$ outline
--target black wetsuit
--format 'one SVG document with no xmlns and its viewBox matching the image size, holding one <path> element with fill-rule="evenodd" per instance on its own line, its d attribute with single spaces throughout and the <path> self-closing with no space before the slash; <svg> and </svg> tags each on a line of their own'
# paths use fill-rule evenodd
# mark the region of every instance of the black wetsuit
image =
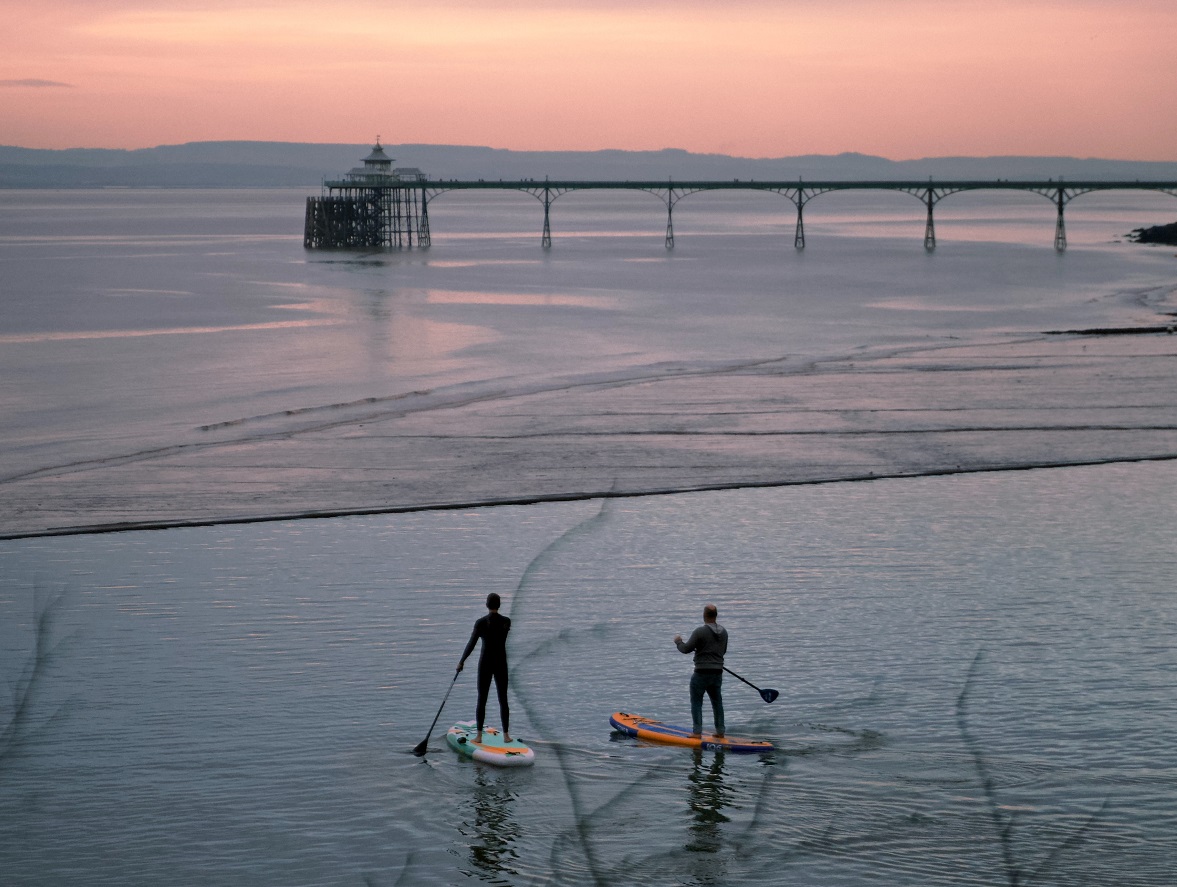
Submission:
<svg viewBox="0 0 1177 887">
<path fill-rule="evenodd" d="M 476 621 L 471 637 L 461 658 L 461 664 L 469 657 L 481 637 L 482 645 L 478 668 L 478 696 L 476 712 L 478 732 L 483 731 L 486 706 L 492 677 L 496 686 L 503 732 L 509 734 L 509 712 L 507 696 L 508 668 L 506 642 L 512 621 L 494 610 Z"/>
</svg>

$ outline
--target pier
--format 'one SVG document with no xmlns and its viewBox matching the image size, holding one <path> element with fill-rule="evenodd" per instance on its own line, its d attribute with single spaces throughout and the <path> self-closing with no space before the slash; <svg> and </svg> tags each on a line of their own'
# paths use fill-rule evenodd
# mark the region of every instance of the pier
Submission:
<svg viewBox="0 0 1177 887">
<path fill-rule="evenodd" d="M 968 191 L 993 190 L 1031 192 L 1051 201 L 1056 208 L 1054 247 L 1061 253 L 1067 246 L 1064 209 L 1077 197 L 1094 192 L 1118 190 L 1155 191 L 1177 197 L 1176 181 L 1061 180 L 895 181 L 886 180 L 794 182 L 742 180 L 720 181 L 638 181 L 550 180 L 492 181 L 430 180 L 417 169 L 395 169 L 378 141 L 363 165 L 352 170 L 341 179 L 324 182 L 322 196 L 308 197 L 303 242 L 308 249 L 349 248 L 422 248 L 431 246 L 428 207 L 431 200 L 445 192 L 477 190 L 519 191 L 535 197 L 543 207 L 541 247 L 552 248 L 551 207 L 558 198 L 572 192 L 591 190 L 634 191 L 649 193 L 661 201 L 666 211 L 665 247 L 675 248 L 674 209 L 681 199 L 708 191 L 757 191 L 774 193 L 792 202 L 796 211 L 793 245 L 797 250 L 805 247 L 804 210 L 812 199 L 836 191 L 891 191 L 911 195 L 927 208 L 923 244 L 929 252 L 936 248 L 935 207 L 948 196 Z"/>
</svg>

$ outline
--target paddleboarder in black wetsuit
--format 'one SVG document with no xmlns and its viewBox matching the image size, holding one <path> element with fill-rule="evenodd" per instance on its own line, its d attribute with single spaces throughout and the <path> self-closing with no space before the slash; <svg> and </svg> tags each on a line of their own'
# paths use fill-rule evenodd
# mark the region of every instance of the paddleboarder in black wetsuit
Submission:
<svg viewBox="0 0 1177 887">
<path fill-rule="evenodd" d="M 473 651 L 479 639 L 482 638 L 482 649 L 478 665 L 477 730 L 475 742 L 481 743 L 485 717 L 486 705 L 492 677 L 496 687 L 501 717 L 504 740 L 510 743 L 509 724 L 509 711 L 507 695 L 508 679 L 508 665 L 506 649 L 506 641 L 511 625 L 511 619 L 498 613 L 501 602 L 498 593 L 489 593 L 486 602 L 489 613 L 477 620 L 470 638 L 457 668 L 458 673 L 462 671 L 464 663 Z"/>
</svg>

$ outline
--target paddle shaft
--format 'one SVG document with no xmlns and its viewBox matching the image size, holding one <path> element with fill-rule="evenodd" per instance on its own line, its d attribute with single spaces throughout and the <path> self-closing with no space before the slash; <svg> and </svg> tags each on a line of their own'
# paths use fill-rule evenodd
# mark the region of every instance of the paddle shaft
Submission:
<svg viewBox="0 0 1177 887">
<path fill-rule="evenodd" d="M 413 751 L 418 756 L 423 756 L 427 749 L 429 739 L 437 723 L 446 702 L 461 671 L 456 671 L 452 680 L 448 688 L 424 740 L 415 747 Z"/>
<path fill-rule="evenodd" d="M 723 670 L 737 678 L 757 691 L 766 702 L 770 703 L 778 697 L 778 691 L 771 689 L 761 689 L 745 678 L 724 666 Z"/>
<path fill-rule="evenodd" d="M 723 667 L 723 670 L 728 673 L 757 690 L 759 692 L 761 689 L 743 677 L 731 670 L 726 667 Z"/>
</svg>

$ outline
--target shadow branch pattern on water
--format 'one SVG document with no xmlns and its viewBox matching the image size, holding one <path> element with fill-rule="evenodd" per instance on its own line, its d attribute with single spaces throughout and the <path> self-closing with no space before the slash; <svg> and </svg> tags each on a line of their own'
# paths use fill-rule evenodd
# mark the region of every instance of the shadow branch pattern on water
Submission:
<svg viewBox="0 0 1177 887">
<path fill-rule="evenodd" d="M 1074 831 L 1054 847 L 1050 849 L 1036 866 L 1029 870 L 1020 859 L 1016 830 L 1017 822 L 1016 811 L 1005 811 L 999 799 L 997 777 L 993 772 L 983 745 L 973 734 L 968 725 L 968 701 L 984 659 L 984 651 L 976 654 L 969 668 L 965 683 L 956 701 L 956 716 L 959 730 L 973 760 L 997 841 L 1000 847 L 1003 874 L 1010 887 L 1041 882 L 1050 875 L 1053 868 L 1062 855 L 1082 844 L 1087 833 L 1099 820 L 1108 806 L 1108 798 Z"/>
<path fill-rule="evenodd" d="M 56 621 L 65 599 L 64 591 L 48 596 L 36 588 L 33 593 L 34 607 L 31 644 L 25 663 L 14 676 L 6 676 L 9 692 L 9 698 L 0 703 L 0 780 L 2 782 L 5 770 L 12 766 L 25 748 L 44 737 L 58 721 L 67 715 L 67 708 L 62 706 L 47 714 L 42 710 L 44 689 L 51 663 L 60 653 L 64 640 L 57 637 Z"/>
</svg>

